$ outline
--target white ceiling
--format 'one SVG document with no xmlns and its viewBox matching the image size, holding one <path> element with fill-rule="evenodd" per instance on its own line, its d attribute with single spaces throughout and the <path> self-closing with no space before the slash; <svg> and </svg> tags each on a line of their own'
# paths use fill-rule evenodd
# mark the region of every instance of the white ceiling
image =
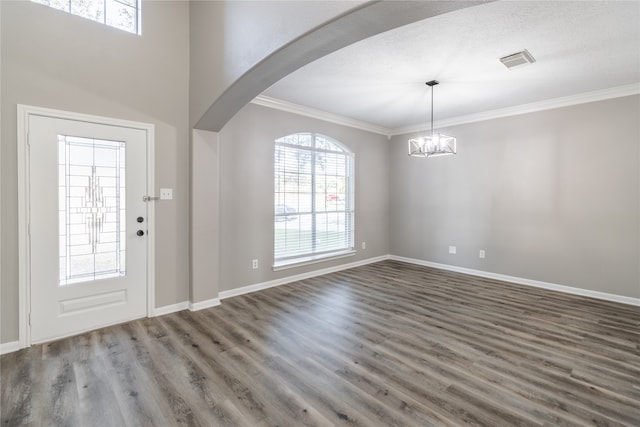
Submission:
<svg viewBox="0 0 640 427">
<path fill-rule="evenodd" d="M 386 32 L 354 44 L 322 58 L 292 73 L 264 92 L 266 96 L 395 130 L 429 124 L 430 93 L 425 81 L 436 79 L 441 83 L 435 87 L 435 120 L 438 121 L 640 82 L 640 1 L 563 2 L 555 1 L 503 1 L 484 4 L 442 15 Z M 499 62 L 498 58 L 527 48 L 537 61 L 533 64 L 508 70 Z"/>
</svg>

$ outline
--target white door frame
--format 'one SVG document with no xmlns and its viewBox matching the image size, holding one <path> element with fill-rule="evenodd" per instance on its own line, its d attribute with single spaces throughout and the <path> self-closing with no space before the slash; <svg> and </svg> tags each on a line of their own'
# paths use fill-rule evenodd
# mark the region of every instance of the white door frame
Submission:
<svg viewBox="0 0 640 427">
<path fill-rule="evenodd" d="M 18 167 L 18 212 L 19 226 L 18 230 L 19 244 L 19 342 L 19 349 L 31 346 L 30 315 L 31 300 L 30 255 L 29 222 L 30 215 L 30 182 L 28 133 L 29 129 L 29 119 L 31 115 L 86 122 L 98 124 L 132 128 L 146 131 L 147 155 L 147 195 L 152 194 L 154 187 L 154 124 L 144 123 L 104 117 L 18 104 L 17 109 L 17 145 Z M 147 318 L 154 313 L 155 299 L 155 220 L 154 203 L 148 203 L 147 215 L 148 219 L 147 252 Z"/>
</svg>

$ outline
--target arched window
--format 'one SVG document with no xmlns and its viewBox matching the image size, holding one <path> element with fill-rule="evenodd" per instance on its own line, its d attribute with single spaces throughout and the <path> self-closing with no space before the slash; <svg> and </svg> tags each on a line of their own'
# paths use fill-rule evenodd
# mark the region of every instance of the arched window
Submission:
<svg viewBox="0 0 640 427">
<path fill-rule="evenodd" d="M 296 133 L 275 140 L 274 161 L 274 268 L 350 253 L 354 250 L 354 155 L 344 145 L 329 137 L 314 133 Z"/>
</svg>

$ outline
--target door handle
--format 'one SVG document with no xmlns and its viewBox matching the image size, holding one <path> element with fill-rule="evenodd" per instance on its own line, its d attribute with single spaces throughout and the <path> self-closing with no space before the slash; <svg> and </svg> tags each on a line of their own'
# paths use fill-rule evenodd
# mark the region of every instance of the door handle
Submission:
<svg viewBox="0 0 640 427">
<path fill-rule="evenodd" d="M 142 230 L 138 230 L 136 234 L 139 236 L 143 236 L 144 235 L 144 231 Z"/>
</svg>

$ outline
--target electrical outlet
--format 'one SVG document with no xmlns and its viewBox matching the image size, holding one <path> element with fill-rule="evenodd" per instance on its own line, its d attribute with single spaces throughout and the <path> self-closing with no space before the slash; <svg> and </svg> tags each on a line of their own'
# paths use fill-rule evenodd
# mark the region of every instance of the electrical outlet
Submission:
<svg viewBox="0 0 640 427">
<path fill-rule="evenodd" d="M 258 259 L 253 259 L 252 262 L 252 268 L 254 269 L 258 269 L 259 267 L 259 263 Z"/>
<path fill-rule="evenodd" d="M 455 254 L 457 253 L 457 249 L 456 246 L 449 246 L 449 254 Z"/>
<path fill-rule="evenodd" d="M 485 257 L 485 250 L 479 250 L 479 258 L 484 259 Z"/>
<path fill-rule="evenodd" d="M 172 188 L 160 188 L 160 200 L 172 200 Z"/>
<path fill-rule="evenodd" d="M 366 243 L 367 242 L 363 241 L 361 246 L 363 250 L 366 250 Z"/>
</svg>

